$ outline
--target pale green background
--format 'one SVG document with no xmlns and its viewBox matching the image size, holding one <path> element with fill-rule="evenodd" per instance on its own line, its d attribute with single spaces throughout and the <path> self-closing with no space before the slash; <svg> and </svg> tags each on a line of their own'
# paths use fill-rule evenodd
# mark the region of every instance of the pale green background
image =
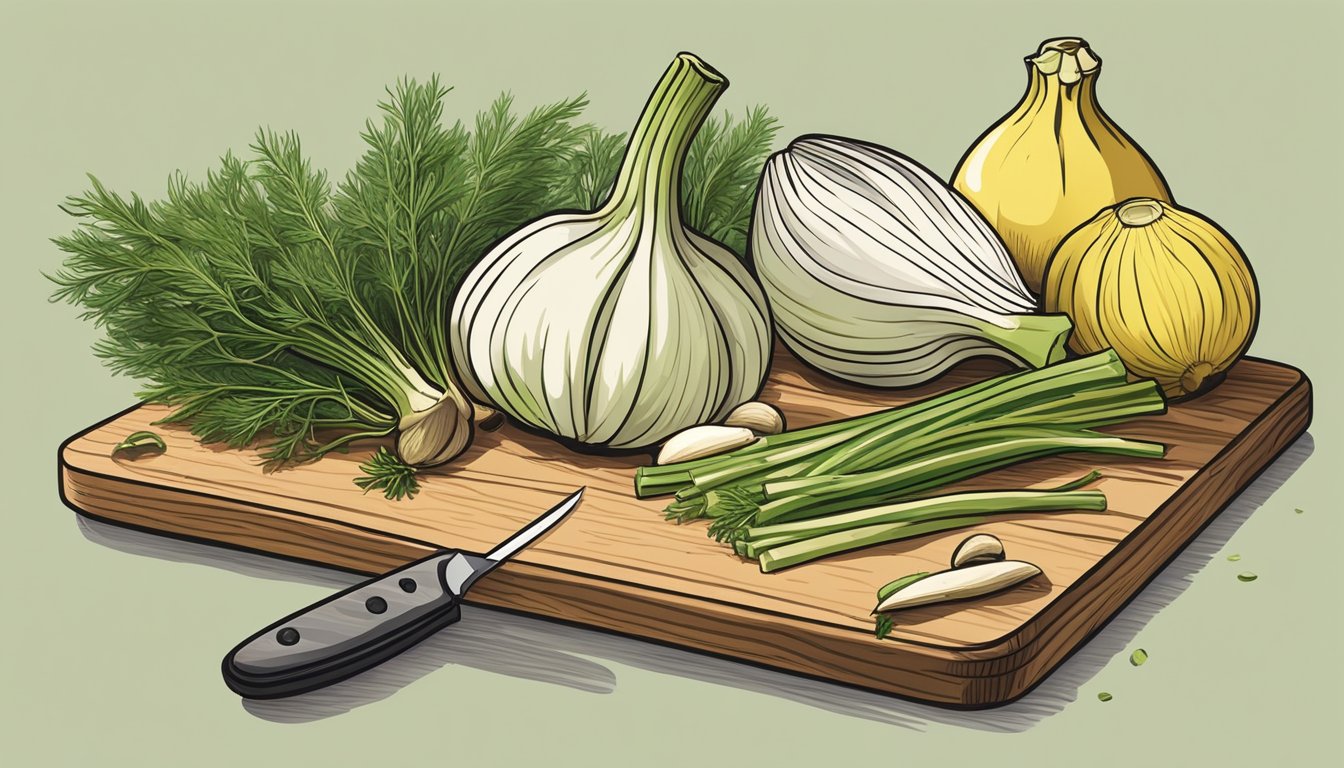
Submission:
<svg viewBox="0 0 1344 768">
<path fill-rule="evenodd" d="M 503 765 L 534 761 L 579 765 L 714 764 L 985 765 L 1320 765 L 1336 752 L 1342 715 L 1339 482 L 1341 125 L 1338 3 L 1148 3 L 1131 0 L 1085 9 L 1076 3 L 683 3 L 660 8 L 604 3 L 40 3 L 8 4 L 0 37 L 0 235 L 3 239 L 5 537 L 0 665 L 0 760 L 9 765 Z M 1243 244 L 1259 276 L 1265 310 L 1253 353 L 1300 365 L 1316 383 L 1315 451 L 1258 511 L 1250 501 L 1205 546 L 1190 585 L 1151 620 L 1109 630 L 1088 651 L 1101 657 L 1068 688 L 1020 733 L 999 733 L 995 716 L 957 717 L 682 654 L 656 664 L 647 645 L 567 630 L 554 650 L 527 655 L 552 625 L 471 612 L 476 645 L 489 644 L 479 628 L 523 636 L 501 664 L 447 664 L 385 697 L 342 714 L 302 724 L 275 723 L 244 708 L 218 679 L 219 656 L 253 628 L 326 593 L 341 577 L 229 568 L 126 553 L 88 540 L 56 497 L 54 459 L 58 440 L 132 402 L 132 383 L 112 378 L 88 352 L 95 333 L 70 307 L 46 304 L 49 287 L 37 273 L 58 263 L 48 238 L 71 227 L 55 205 L 94 172 L 115 189 L 160 194 L 171 170 L 200 174 L 225 148 L 243 149 L 258 123 L 298 130 L 318 164 L 342 172 L 359 152 L 357 132 L 387 82 L 438 72 L 456 86 L 449 109 L 468 115 L 502 89 L 513 89 L 523 105 L 588 90 L 594 120 L 624 129 L 673 52 L 693 49 L 731 78 L 726 107 L 768 102 L 792 135 L 813 130 L 853 135 L 897 147 L 946 175 L 972 138 L 1014 103 L 1025 83 L 1020 58 L 1047 36 L 1084 35 L 1106 61 L 1100 92 L 1104 107 L 1157 159 L 1179 201 L 1220 221 Z M 556 663 L 576 671 L 586 684 L 541 683 Z M 1152 656 L 1142 669 L 1129 666 L 1128 651 L 1142 645 Z M 1251 585 L 1235 580 L 1242 569 L 1261 574 Z"/>
</svg>

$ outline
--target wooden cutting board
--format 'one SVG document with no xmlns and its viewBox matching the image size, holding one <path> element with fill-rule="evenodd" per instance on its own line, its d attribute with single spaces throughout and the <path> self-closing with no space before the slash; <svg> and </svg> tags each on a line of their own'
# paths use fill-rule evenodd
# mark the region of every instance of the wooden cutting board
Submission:
<svg viewBox="0 0 1344 768">
<path fill-rule="evenodd" d="M 71 437 L 60 449 L 61 493 L 67 506 L 96 519 L 367 573 L 380 573 L 444 546 L 482 553 L 581 485 L 589 488 L 582 503 L 566 522 L 472 589 L 468 601 L 589 626 L 947 706 L 974 709 L 1006 703 L 1029 691 L 1133 597 L 1193 537 L 1308 426 L 1311 414 L 1311 384 L 1297 369 L 1262 360 L 1243 360 L 1216 390 L 1157 417 L 1139 419 L 1108 431 L 1168 444 L 1168 456 L 1160 461 L 1077 455 L 1039 460 L 984 476 L 968 487 L 1021 487 L 1062 482 L 1098 468 L 1110 508 L 1104 513 L 1026 514 L 976 527 L 1002 539 L 1009 557 L 1037 563 L 1045 574 L 1019 588 L 973 602 L 920 608 L 898 614 L 895 629 L 885 641 L 874 638 L 871 612 L 877 587 L 907 573 L 945 569 L 953 548 L 971 531 L 955 531 L 837 556 L 769 575 L 706 537 L 704 522 L 678 526 L 662 519 L 664 499 L 636 500 L 632 494 L 633 472 L 650 458 L 581 455 L 511 427 L 478 435 L 471 449 L 450 466 L 427 472 L 414 500 L 395 502 L 363 493 L 350 482 L 374 446 L 273 473 L 263 473 L 254 453 L 200 445 L 183 429 L 155 425 L 169 447 L 163 454 L 111 458 L 112 445 L 166 415 L 160 406 L 137 406 Z M 908 402 L 1006 370 L 989 361 L 968 363 L 928 387 L 892 393 L 847 386 L 804 368 L 781 351 L 761 399 L 779 405 L 794 428 Z"/>
</svg>

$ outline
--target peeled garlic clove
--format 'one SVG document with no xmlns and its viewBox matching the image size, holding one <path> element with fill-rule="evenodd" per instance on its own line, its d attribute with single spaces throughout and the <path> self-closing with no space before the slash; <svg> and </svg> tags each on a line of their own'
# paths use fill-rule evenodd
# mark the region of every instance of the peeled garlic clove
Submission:
<svg viewBox="0 0 1344 768">
<path fill-rule="evenodd" d="M 716 422 L 759 390 L 767 368 L 772 341 L 764 294 L 740 259 L 726 247 L 683 226 L 680 208 L 681 172 L 689 146 L 728 81 L 694 55 L 679 54 L 653 91 L 635 129 L 609 199 L 592 213 L 557 212 L 538 219 L 500 240 L 463 278 L 450 315 L 453 361 L 470 393 L 531 427 L 587 445 L 621 449 L 647 448 L 690 426 Z"/>
<path fill-rule="evenodd" d="M 953 569 L 984 562 L 998 561 L 1005 559 L 1005 551 L 1002 542 L 995 536 L 988 534 L 976 534 L 967 538 L 960 543 L 951 556 L 951 565 Z"/>
<path fill-rule="evenodd" d="M 1010 113 L 993 125 L 969 148 L 953 173 L 953 186 L 975 205 L 1002 237 L 1032 292 L 1040 293 L 1047 262 L 1056 245 L 1077 226 L 1088 220 L 1100 209 L 1137 195 L 1168 200 L 1172 199 L 1165 180 L 1146 153 L 1105 114 L 1097 102 L 1096 85 L 1102 63 L 1084 39 L 1058 38 L 1044 41 L 1036 53 L 1025 58 L 1029 81 L 1025 95 Z"/>
<path fill-rule="evenodd" d="M 1005 560 L 944 571 L 928 576 L 892 593 L 875 608 L 874 613 L 885 612 L 948 601 L 961 600 L 985 595 L 1006 589 L 1034 577 L 1042 572 L 1040 568 L 1030 563 Z"/>
<path fill-rule="evenodd" d="M 725 426 L 746 428 L 758 435 L 768 435 L 777 434 L 785 430 L 785 421 L 782 413 L 772 405 L 758 401 L 750 401 L 736 407 L 723 422 Z"/>
<path fill-rule="evenodd" d="M 1049 263 L 1044 294 L 1046 310 L 1066 312 L 1076 324 L 1070 346 L 1084 354 L 1112 347 L 1133 376 L 1155 379 L 1169 399 L 1190 396 L 1210 387 L 1247 350 L 1258 320 L 1258 292 L 1251 268 L 1236 243 L 1214 223 L 1196 213 L 1157 199 L 1137 198 L 1102 211 L 1062 242 Z"/>
<path fill-rule="evenodd" d="M 657 457 L 657 464 L 668 464 L 700 458 L 733 450 L 750 444 L 759 438 L 748 428 L 714 425 L 703 425 L 686 429 L 673 436 L 664 444 Z"/>
<path fill-rule="evenodd" d="M 978 356 L 992 356 L 1036 368 L 1062 359 L 1069 323 L 1066 317 L 1041 315 L 1002 241 L 969 203 L 923 166 L 897 152 L 862 141 L 830 136 L 803 136 L 770 158 L 763 173 L 752 223 L 752 257 L 768 298 L 779 335 L 799 359 L 829 374 L 868 386 L 903 387 L 927 382 L 963 360 Z"/>
</svg>

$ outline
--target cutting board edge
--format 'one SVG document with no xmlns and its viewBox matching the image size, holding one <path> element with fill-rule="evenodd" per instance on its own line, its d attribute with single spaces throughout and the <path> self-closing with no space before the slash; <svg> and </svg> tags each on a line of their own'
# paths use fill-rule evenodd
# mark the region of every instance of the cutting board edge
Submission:
<svg viewBox="0 0 1344 768">
<path fill-rule="evenodd" d="M 902 656 L 909 660 L 945 664 L 944 672 L 972 673 L 949 678 L 950 686 L 941 691 L 917 690 L 897 679 L 881 680 L 886 685 L 870 685 L 872 671 L 902 673 L 897 667 L 880 663 L 867 673 L 855 673 L 850 679 L 827 672 L 811 672 L 792 666 L 746 657 L 739 652 L 715 651 L 690 641 L 633 632 L 620 626 L 605 626 L 600 622 L 559 617 L 531 611 L 494 596 L 483 582 L 480 597 L 470 602 L 571 625 L 592 628 L 811 678 L 856 687 L 954 709 L 981 709 L 1005 705 L 1027 694 L 1101 629 L 1181 552 L 1183 547 L 1310 426 L 1312 412 L 1311 387 L 1306 375 L 1294 367 L 1271 361 L 1258 361 L 1293 371 L 1298 379 L 1210 463 L 1210 467 L 1222 460 L 1231 448 L 1244 443 L 1257 426 L 1295 397 L 1300 400 L 1299 425 L 1283 436 L 1272 457 L 1256 468 L 1219 506 L 1201 519 L 1192 533 L 1173 546 L 1168 557 L 1141 582 L 1126 590 L 1122 602 L 1102 612 L 1083 638 L 1070 644 L 1068 651 L 1051 660 L 1050 665 L 1024 678 L 1018 673 L 1043 651 L 1036 643 L 1051 623 L 1046 617 L 1059 612 L 1063 597 L 1094 578 L 1094 572 L 1115 555 L 1111 553 L 1036 616 L 997 640 L 961 648 L 913 643 L 879 643 L 867 633 L 812 621 L 789 620 L 805 632 L 844 635 L 835 639 L 871 655 L 877 645 L 881 657 Z M 100 513 L 95 507 L 76 501 L 90 480 L 134 484 L 188 497 L 204 497 L 208 494 L 172 489 L 80 469 L 66 461 L 66 447 L 74 441 L 141 406 L 137 403 L 75 434 L 61 444 L 58 457 L 60 498 L 67 507 L 90 519 L 160 535 L 362 574 L 376 573 L 432 550 L 434 545 L 317 517 L 307 521 L 347 530 L 353 541 L 378 541 L 384 552 L 358 565 L 342 565 L 187 532 L 138 524 L 124 516 Z M 528 570 L 534 582 L 538 573 L 558 570 L 532 564 L 521 563 L 502 570 L 492 582 L 502 586 Z M 970 686 L 988 686 L 996 691 L 988 697 L 967 697 Z M 1117 546 L 1117 552 L 1143 529 L 1142 525 Z M 272 514 L 298 517 L 293 511 L 272 508 Z M 383 557 L 389 544 L 395 545 L 399 554 Z M 367 548 L 352 545 L 351 553 L 370 554 Z M 266 505 L 234 503 L 256 511 Z M 756 610 L 737 608 L 736 614 L 760 614 Z M 1191 482 L 1207 472 L 1207 466 Z"/>
</svg>

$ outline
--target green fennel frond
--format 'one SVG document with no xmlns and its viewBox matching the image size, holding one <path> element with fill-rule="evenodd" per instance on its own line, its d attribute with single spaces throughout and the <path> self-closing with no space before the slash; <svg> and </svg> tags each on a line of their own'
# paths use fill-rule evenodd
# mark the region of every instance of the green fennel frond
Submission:
<svg viewBox="0 0 1344 768">
<path fill-rule="evenodd" d="M 545 210 L 581 131 L 567 122 L 584 104 L 578 97 L 515 118 L 505 97 L 475 119 L 475 133 L 441 119 L 446 90 L 433 78 L 426 85 L 406 80 L 390 91 L 379 122 L 369 121 L 363 134 L 368 150 L 336 190 L 304 154 L 295 134 L 264 130 L 257 132 L 249 161 L 227 154 L 202 182 L 174 174 L 161 201 L 118 195 L 91 176 L 92 191 L 68 199 L 63 208 L 80 221 L 77 230 L 54 241 L 67 257 L 54 276 L 56 299 L 76 304 L 105 332 L 94 351 L 114 371 L 143 381 L 142 398 L 174 407 L 165 421 L 186 422 L 201 440 L 241 447 L 258 443 L 267 466 L 312 459 L 359 439 L 389 434 L 416 403 L 433 402 L 451 382 L 444 304 L 458 277 L 492 239 Z"/>
<path fill-rule="evenodd" d="M 877 639 L 883 639 L 889 635 L 893 628 L 894 622 L 890 614 L 883 614 L 877 616 L 875 620 L 875 627 L 874 634 Z"/>
<path fill-rule="evenodd" d="M 406 498 L 413 498 L 419 491 L 416 469 L 406 464 L 392 452 L 385 447 L 380 446 L 376 453 L 359 466 L 366 476 L 356 478 L 353 482 L 367 493 L 371 490 L 381 490 L 388 499 L 395 500 Z"/>
<path fill-rule="evenodd" d="M 448 240 L 449 251 L 457 260 L 451 273 L 454 278 L 465 270 L 497 240 L 526 221 L 541 215 L 556 206 L 559 189 L 569 161 L 585 130 L 568 122 L 580 114 L 587 103 L 583 96 L 536 108 L 520 119 L 511 113 L 512 97 L 504 93 L 489 108 L 477 116 L 466 154 L 468 172 L 465 193 L 454 208 L 455 221 Z"/>
<path fill-rule="evenodd" d="M 686 222 L 692 227 L 740 254 L 745 254 L 754 194 L 763 166 L 779 127 L 778 122 L 762 105 L 749 110 L 740 121 L 727 112 L 721 119 L 709 118 L 689 151 L 683 177 L 683 196 Z"/>
<path fill-rule="evenodd" d="M 201 180 L 173 174 L 160 201 L 112 192 L 93 176 L 89 192 L 68 198 L 62 208 L 79 221 L 73 233 L 53 239 L 66 258 L 54 275 L 54 299 L 76 304 L 104 333 L 93 349 L 112 371 L 142 381 L 141 398 L 172 407 L 164 422 L 186 423 L 203 442 L 257 447 L 268 467 L 314 459 L 359 440 L 392 434 L 403 416 L 456 386 L 447 337 L 448 301 L 460 278 L 493 243 L 527 221 L 557 207 L 589 207 L 609 191 L 625 138 L 575 122 L 587 102 L 581 95 L 515 115 L 512 98 L 503 94 L 469 123 L 444 121 L 444 104 L 450 90 L 433 77 L 427 82 L 401 81 L 388 90 L 377 117 L 363 125 L 364 154 L 334 187 L 325 172 L 313 166 L 294 133 L 260 130 L 246 160 L 229 153 Z M 775 129 L 773 120 L 757 109 L 738 123 L 725 115 L 710 134 L 724 146 L 707 146 L 702 136 L 692 148 L 695 182 L 687 192 L 698 218 L 690 225 L 735 245 L 726 231 L 745 233 L 756 176 Z"/>
<path fill-rule="evenodd" d="M 363 380 L 328 364 L 325 352 L 335 350 L 347 358 L 359 342 L 347 333 L 355 324 L 329 282 L 294 278 L 294 263 L 311 259 L 309 236 L 276 224 L 277 213 L 256 175 L 256 167 L 226 154 L 219 170 L 211 172 L 203 183 L 191 184 L 179 175 L 170 179 L 166 200 L 153 203 L 112 193 L 93 177 L 91 191 L 67 200 L 64 208 L 82 221 L 80 228 L 54 242 L 68 255 L 62 269 L 50 278 L 59 286 L 53 297 L 79 304 L 104 333 L 93 349 L 113 371 L 147 382 L 139 394 L 146 399 L 176 407 L 166 421 L 187 421 L 200 439 L 242 448 L 265 433 L 271 441 L 263 456 L 278 461 L 313 457 L 322 444 L 315 431 L 327 427 L 393 429 L 396 409 L 378 382 Z"/>
<path fill-rule="evenodd" d="M 626 133 L 610 134 L 589 125 L 583 132 L 580 143 L 570 160 L 565 176 L 563 192 L 567 198 L 561 204 L 586 211 L 597 209 L 606 199 L 611 190 L 622 159 L 627 139 Z"/>
<path fill-rule="evenodd" d="M 752 525 L 763 501 L 764 497 L 757 488 L 739 486 L 721 488 L 710 491 L 706 494 L 706 514 L 712 518 L 707 534 L 716 541 L 730 543 L 743 537 L 746 529 Z"/>
</svg>

